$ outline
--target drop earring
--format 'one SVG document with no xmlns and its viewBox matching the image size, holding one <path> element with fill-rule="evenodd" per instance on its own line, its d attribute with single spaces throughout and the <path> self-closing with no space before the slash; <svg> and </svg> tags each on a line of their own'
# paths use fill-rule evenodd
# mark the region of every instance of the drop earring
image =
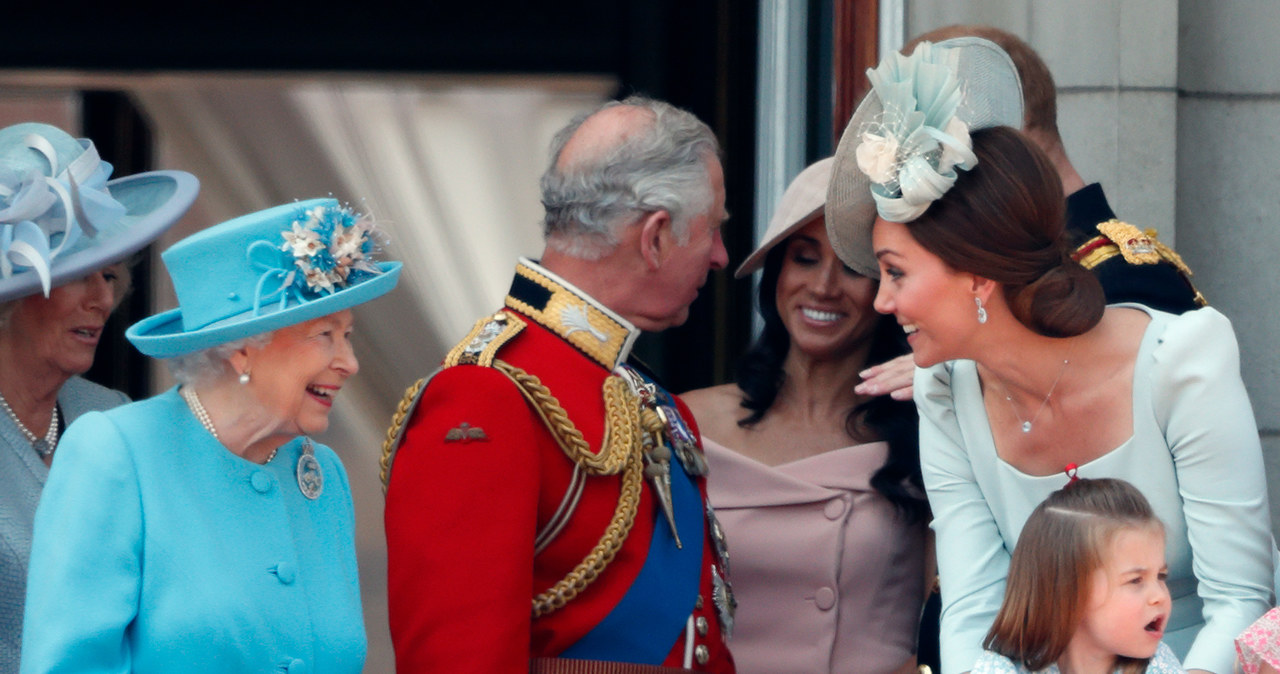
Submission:
<svg viewBox="0 0 1280 674">
<path fill-rule="evenodd" d="M 238 380 L 241 385 L 247 385 L 250 380 L 250 375 L 248 371 L 247 371 L 240 374 Z"/>
<path fill-rule="evenodd" d="M 981 299 L 976 296 L 974 298 L 977 309 L 977 319 L 979 324 L 985 324 L 988 319 L 988 314 L 982 303 Z"/>
</svg>

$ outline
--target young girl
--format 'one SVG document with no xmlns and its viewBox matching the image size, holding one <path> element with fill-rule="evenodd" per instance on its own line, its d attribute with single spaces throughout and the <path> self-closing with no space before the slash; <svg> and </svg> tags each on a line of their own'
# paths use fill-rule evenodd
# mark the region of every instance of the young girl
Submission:
<svg viewBox="0 0 1280 674">
<path fill-rule="evenodd" d="M 973 667 L 973 674 L 1046 672 L 1068 674 L 1109 674 L 1113 672 L 1166 674 L 1183 671 L 1179 661 L 1161 641 L 1172 603 L 1165 583 L 1167 570 L 1164 559 L 1164 528 L 1145 498 L 1132 484 L 1116 479 L 1078 479 L 1051 495 L 1032 512 L 1021 534 L 1011 560 L 1005 598 L 984 645 L 987 650 Z"/>
</svg>

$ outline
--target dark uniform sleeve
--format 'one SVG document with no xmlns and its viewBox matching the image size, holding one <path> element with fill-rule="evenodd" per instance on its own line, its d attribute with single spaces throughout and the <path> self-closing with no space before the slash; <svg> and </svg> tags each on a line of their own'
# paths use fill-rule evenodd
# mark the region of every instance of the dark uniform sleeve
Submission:
<svg viewBox="0 0 1280 674">
<path fill-rule="evenodd" d="M 537 443 L 550 440 L 513 383 L 497 370 L 475 366 L 458 366 L 443 370 L 430 382 L 410 422 L 394 462 L 387 495 L 385 518 L 388 553 L 388 582 L 390 623 L 398 672 L 516 672 L 528 670 L 533 572 L 531 561 L 537 518 L 539 471 Z"/>
</svg>

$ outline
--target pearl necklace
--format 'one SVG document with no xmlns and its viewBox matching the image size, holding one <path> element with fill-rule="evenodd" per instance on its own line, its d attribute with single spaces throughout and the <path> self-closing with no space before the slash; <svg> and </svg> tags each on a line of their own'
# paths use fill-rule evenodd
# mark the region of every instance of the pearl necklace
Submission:
<svg viewBox="0 0 1280 674">
<path fill-rule="evenodd" d="M 221 442 L 218 434 L 207 411 L 202 404 L 194 390 L 186 386 L 182 386 L 179 390 L 180 394 L 186 402 L 188 406 L 204 428 L 210 433 L 215 440 Z M 279 447 L 276 447 L 269 455 L 263 464 L 269 463 L 277 454 Z"/>
<path fill-rule="evenodd" d="M 57 444 L 59 433 L 58 425 L 57 404 L 54 404 L 48 429 L 43 439 L 36 435 L 25 426 L 5 399 L 0 393 L 0 405 L 34 449 L 41 458 L 47 458 L 52 454 Z"/>
</svg>

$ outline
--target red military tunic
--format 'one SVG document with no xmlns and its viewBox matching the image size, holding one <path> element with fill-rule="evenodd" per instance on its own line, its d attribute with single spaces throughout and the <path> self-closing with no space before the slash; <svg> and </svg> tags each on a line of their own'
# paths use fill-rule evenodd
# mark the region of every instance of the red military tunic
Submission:
<svg viewBox="0 0 1280 674">
<path fill-rule="evenodd" d="M 390 619 L 398 672 L 517 672 L 527 670 L 529 658 L 560 656 L 609 615 L 639 576 L 656 532 L 669 527 L 659 499 L 647 480 L 640 489 L 634 522 L 603 571 L 560 608 L 534 618 L 531 601 L 579 566 L 603 537 L 620 506 L 623 478 L 619 475 L 586 475 L 575 505 L 567 496 L 579 470 L 513 380 L 493 366 L 457 365 L 440 370 L 427 384 L 405 428 L 390 471 L 385 515 L 388 550 Z M 612 371 L 626 359 L 638 331 L 620 317 L 538 265 L 522 259 L 505 310 L 451 352 L 451 360 L 470 347 L 471 362 L 482 352 L 537 377 L 555 398 L 593 452 L 601 452 L 607 407 L 601 389 Z M 734 672 L 724 640 L 721 613 L 727 601 L 718 578 L 724 575 L 712 524 L 699 541 L 683 530 L 683 546 L 701 546 L 700 578 L 686 582 L 698 595 L 672 598 L 688 605 L 688 617 L 679 628 L 658 635 L 642 616 L 635 616 L 634 632 L 656 640 L 666 660 L 646 663 L 711 672 Z M 705 506 L 705 478 L 696 476 L 697 492 Z M 626 654 L 609 654 L 595 659 L 626 661 Z M 690 420 L 688 408 L 676 401 L 681 415 Z"/>
</svg>

